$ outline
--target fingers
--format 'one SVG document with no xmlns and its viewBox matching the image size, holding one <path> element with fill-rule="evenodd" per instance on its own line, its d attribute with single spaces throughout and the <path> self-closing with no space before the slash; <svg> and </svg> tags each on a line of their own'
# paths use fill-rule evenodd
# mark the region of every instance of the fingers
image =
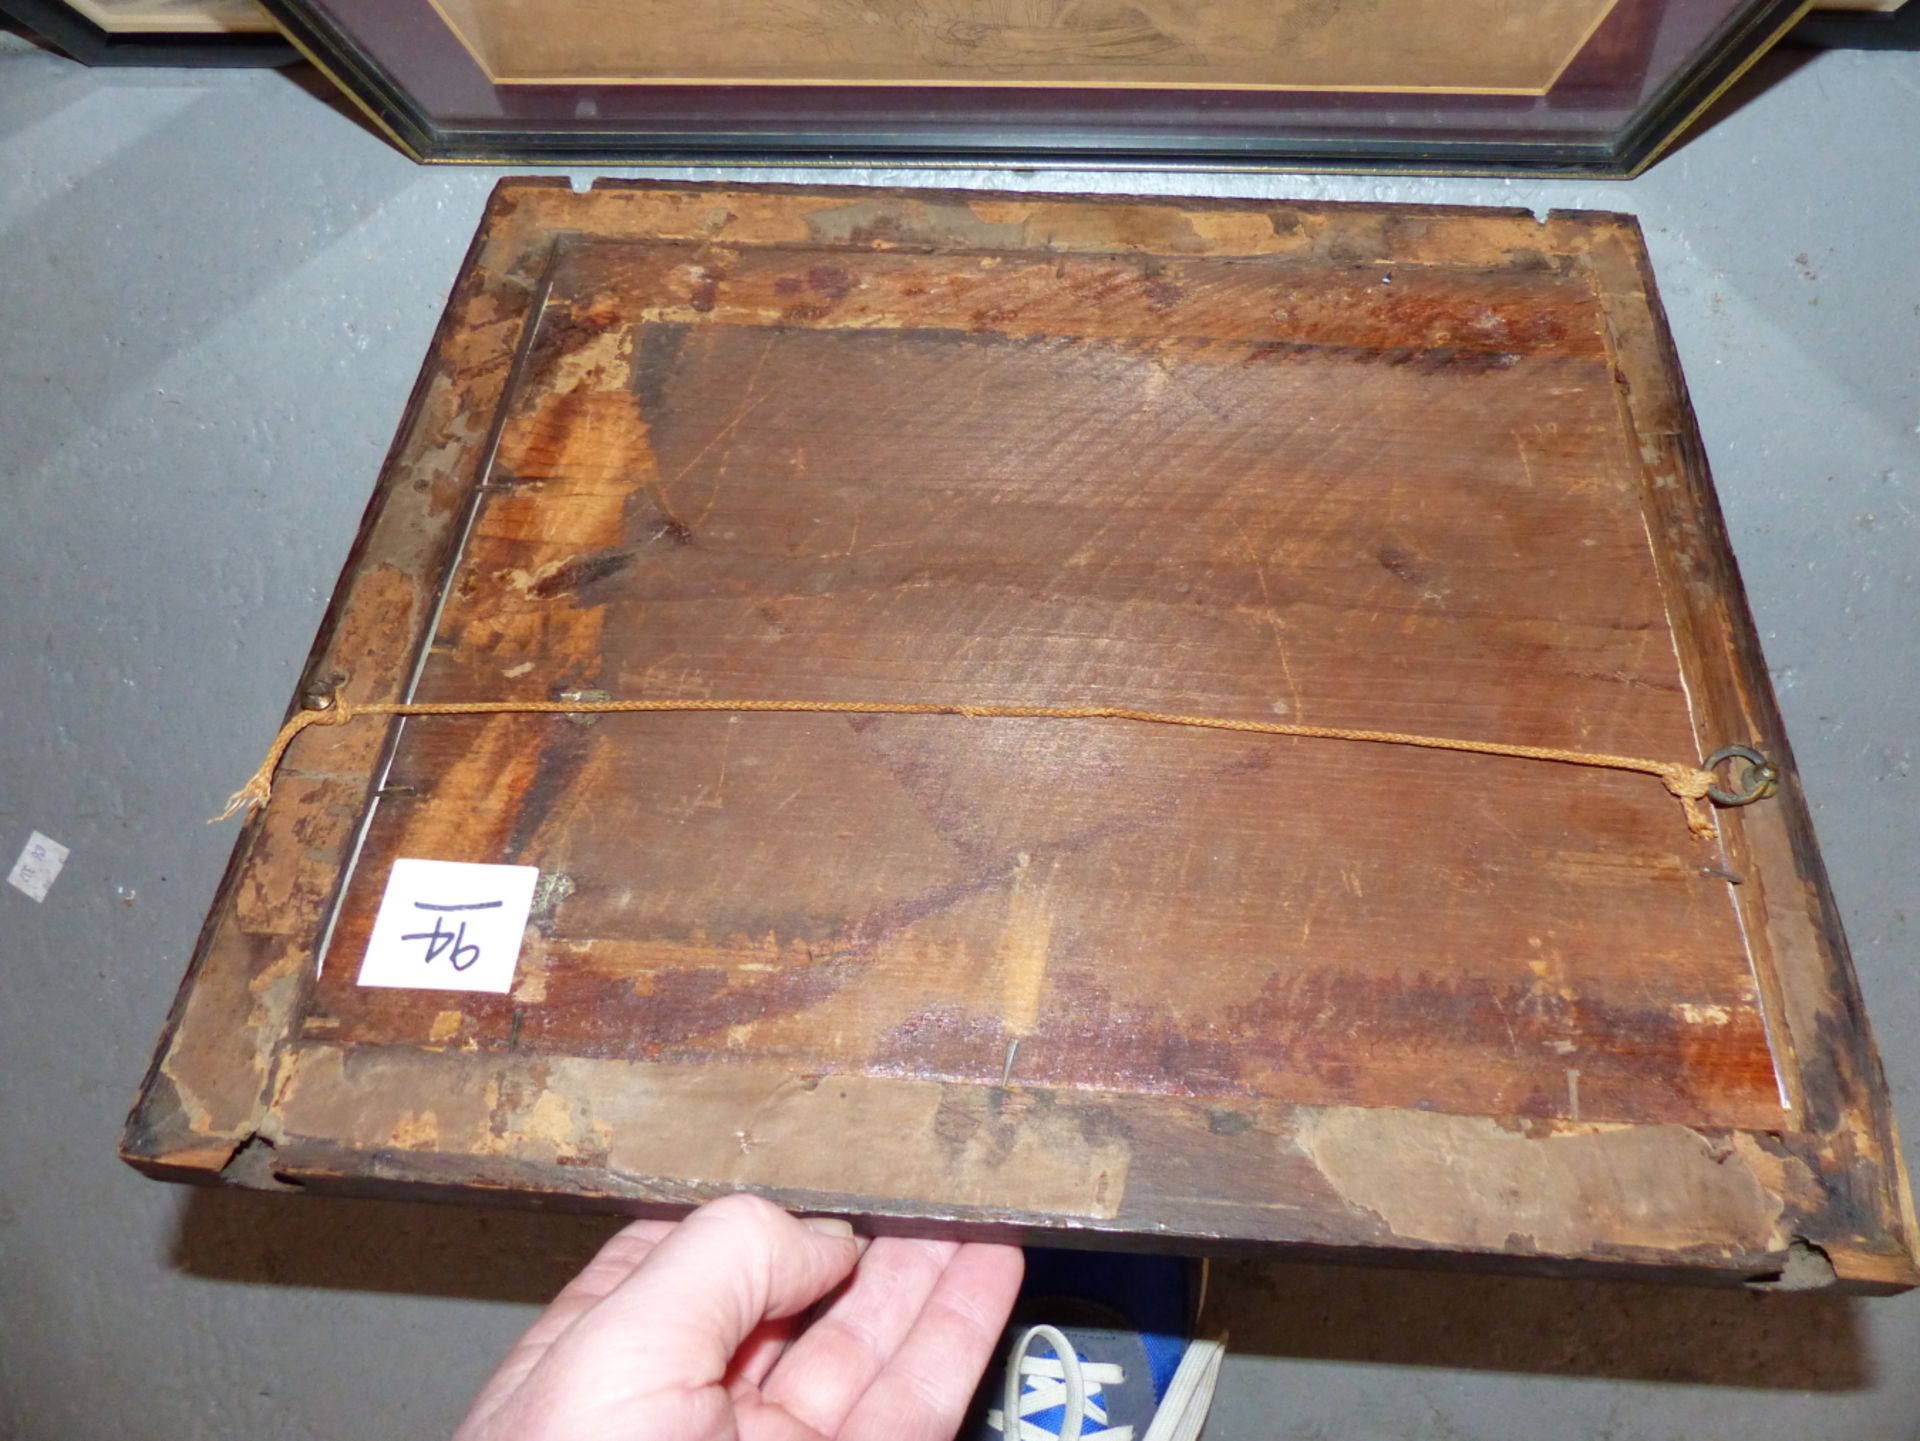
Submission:
<svg viewBox="0 0 1920 1441">
<path fill-rule="evenodd" d="M 762 1322 L 735 1353 L 726 1378 L 727 1389 L 736 1396 L 757 1392 L 761 1384 L 786 1351 L 799 1324 L 799 1318 L 790 1317 Z"/>
<path fill-rule="evenodd" d="M 568 1283 L 525 1336 L 521 1344 L 550 1344 L 584 1313 L 624 1282 L 674 1227 L 673 1222 L 653 1220 L 634 1221 L 610 1238 L 577 1277 Z"/>
<path fill-rule="evenodd" d="M 873 1244 L 858 1277 L 796 1341 L 792 1321 L 847 1280 L 863 1250 L 847 1226 L 838 1221 L 798 1221 L 766 1202 L 740 1194 L 705 1206 L 676 1227 L 642 1222 L 616 1236 L 525 1336 L 476 1404 L 460 1436 L 742 1437 L 752 1441 L 794 1441 L 838 1434 L 850 1441 L 947 1441 L 957 1428 L 1009 1314 L 1022 1272 L 1021 1252 L 1009 1247 L 894 1241 Z"/>
<path fill-rule="evenodd" d="M 567 1338 L 581 1337 L 589 1328 L 619 1337 L 636 1386 L 687 1389 L 723 1382 L 736 1352 L 764 1321 L 797 1315 L 837 1287 L 853 1269 L 861 1251 L 846 1223 L 820 1220 L 802 1222 L 760 1198 L 742 1194 L 721 1199 L 698 1210 L 654 1247 L 645 1263 L 602 1300 Z"/>
<path fill-rule="evenodd" d="M 557 1340 L 608 1294 L 629 1277 L 662 1238 L 672 1230 L 673 1223 L 662 1221 L 640 1221 L 630 1224 L 607 1241 L 583 1271 L 567 1284 L 508 1354 L 477 1397 L 461 1435 L 477 1430 L 518 1386 Z"/>
<path fill-rule="evenodd" d="M 1020 1249 L 1009 1246 L 970 1244 L 958 1248 L 898 1349 L 839 1428 L 840 1441 L 948 1441 L 961 1422 L 979 1380 L 996 1347 L 1016 1297 L 1025 1264 Z"/>
<path fill-rule="evenodd" d="M 908 1335 L 960 1247 L 956 1243 L 881 1238 L 869 1246 L 851 1283 L 795 1342 L 761 1388 L 763 1397 L 823 1434 L 834 1435 Z"/>
</svg>

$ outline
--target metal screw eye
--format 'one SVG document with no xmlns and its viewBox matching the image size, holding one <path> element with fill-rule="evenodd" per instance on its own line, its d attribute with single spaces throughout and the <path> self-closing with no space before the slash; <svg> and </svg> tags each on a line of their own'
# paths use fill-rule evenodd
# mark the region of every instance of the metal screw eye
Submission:
<svg viewBox="0 0 1920 1441">
<path fill-rule="evenodd" d="M 1736 744 L 1724 747 L 1707 758 L 1703 768 L 1711 771 L 1734 759 L 1747 763 L 1737 783 L 1742 788 L 1736 792 L 1714 786 L 1707 795 L 1716 805 L 1724 807 L 1741 807 L 1772 796 L 1777 792 L 1780 775 L 1778 769 L 1763 754 L 1749 746 Z"/>
</svg>

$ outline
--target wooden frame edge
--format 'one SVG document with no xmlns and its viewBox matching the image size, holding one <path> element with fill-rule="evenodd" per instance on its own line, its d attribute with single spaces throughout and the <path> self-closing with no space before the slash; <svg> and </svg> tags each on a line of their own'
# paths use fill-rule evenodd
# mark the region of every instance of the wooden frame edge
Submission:
<svg viewBox="0 0 1920 1441">
<path fill-rule="evenodd" d="M 1649 523 L 1665 530 L 1665 589 L 1688 613 L 1675 618 L 1675 634 L 1697 642 L 1681 655 L 1708 745 L 1739 742 L 1759 745 L 1783 772 L 1778 796 L 1752 807 L 1717 811 L 1729 862 L 1746 879 L 1735 892 L 1749 940 L 1790 1113 L 1804 1129 L 1804 1156 L 1820 1175 L 1828 1200 L 1808 1217 L 1807 1241 L 1859 1275 L 1903 1288 L 1920 1284 L 1912 1195 L 1883 1071 L 1786 733 L 1640 228 L 1631 216 L 1616 216 L 1613 236 L 1593 246 L 1590 260 L 1626 386 L 1626 410 L 1642 450 Z M 1740 660 L 1723 674 L 1713 658 L 1723 654 Z M 1644 312 L 1644 322 L 1621 314 L 1622 306 Z"/>
<path fill-rule="evenodd" d="M 327 812 L 337 820 L 306 837 L 292 873 L 324 877 L 367 804 L 367 782 L 384 735 L 308 732 L 283 773 L 292 793 L 242 832 L 126 1131 L 120 1154 L 133 1166 L 164 1179 L 341 1189 L 345 1167 L 369 1187 L 421 1187 L 448 1198 L 497 1199 L 502 1186 L 531 1184 L 488 1140 L 469 1125 L 469 1167 L 371 1133 L 354 1145 L 304 1132 L 285 1108 L 328 1049 L 286 1033 L 313 960 L 313 926 L 332 898 L 330 886 L 288 890 L 286 914 L 257 915 L 253 950 L 220 951 L 242 927 L 243 879 L 265 847 L 289 844 L 288 828 Z M 1276 1220 L 1271 1197 L 1246 1200 L 1256 1244 L 1426 1262 L 1468 1252 L 1466 1264 L 1742 1282 L 1762 1280 L 1798 1245 L 1827 1258 L 1836 1288 L 1871 1293 L 1916 1285 L 1911 1194 L 1833 904 L 1811 846 L 1810 822 L 1789 776 L 1779 825 L 1804 837 L 1788 851 L 1829 932 L 1815 995 L 1781 1000 L 1797 1033 L 1809 1026 L 1806 1005 L 1832 1004 L 1858 1023 L 1860 1043 L 1808 1105 L 1818 1125 L 1801 1134 L 1666 1127 L 1527 1126 L 1536 1142 L 1654 1131 L 1663 1164 L 1683 1163 L 1701 1146 L 1780 1204 L 1764 1240 L 1745 1210 L 1725 1243 L 1662 1256 L 1618 1236 L 1559 1249 L 1401 1236 L 1365 1201 L 1343 1195 L 1340 1227 Z M 493 419 L 511 356 L 526 333 L 545 251 L 546 199 L 597 206 L 607 218 L 657 231 L 666 213 L 693 239 L 724 195 L 775 230 L 795 209 L 766 203 L 798 195 L 851 204 L 874 200 L 876 191 L 651 181 L 603 183 L 582 203 L 561 179 L 503 179 L 489 201 L 308 664 L 308 683 L 343 679 L 360 701 L 397 697 L 430 626 L 432 607 L 416 598 L 405 635 L 385 620 L 382 596 L 362 594 L 369 560 L 393 553 L 448 558 L 449 537 L 480 479 L 475 466 L 426 458 Z M 1644 304 L 1648 322 L 1622 362 L 1650 466 L 1669 466 L 1699 519 L 1689 546 L 1735 603 L 1721 620 L 1759 654 L 1683 390 L 1652 384 L 1675 361 L 1635 221 L 1607 215 L 1616 243 L 1592 251 L 1604 295 Z M 1101 245 L 1101 217 L 1144 207 L 1193 215 L 1262 209 L 1244 202 L 962 192 L 893 194 L 905 220 L 883 243 L 945 243 L 988 217 L 1043 211 L 1073 244 Z M 1438 227 L 1520 264 L 1526 236 L 1550 251 L 1557 216 L 1540 223 L 1527 212 L 1276 203 L 1273 250 L 1311 253 L 1328 214 L 1374 220 L 1378 249 L 1403 264 Z M 1246 1111 L 1216 1104 L 1173 1102 L 1150 1109 L 1156 1124 L 1222 1136 L 1297 1137 L 1304 1116 L 1315 1137 L 1434 1125 L 1419 1113 L 1269 1105 Z M 882 1222 L 1038 1239 L 1075 1231 L 1090 1244 L 1125 1226 L 1199 1249 L 1235 1243 L 1143 1211 L 1040 1224 L 1034 1209 L 924 1205 Z M 575 1150 L 567 1174 L 579 1184 L 550 1190 L 544 1201 L 628 1209 L 679 1208 L 749 1181 L 719 1176 L 702 1188 L 652 1182 L 589 1148 Z M 181 1087 L 167 1064 L 185 1045 L 223 1047 L 235 1024 L 247 1026 L 252 1049 L 217 1114 Z M 1103 1124 L 1099 1099 L 973 1086 L 955 1104 L 987 1126 L 1012 1101 Z M 230 969 L 226 1009 L 195 1016 L 194 991 L 211 969 Z M 1746 698 L 1771 743 L 1781 732 L 1762 666 Z M 340 678 L 342 645 L 378 643 L 381 660 Z M 1317 1152 L 1288 1174 L 1326 1194 L 1330 1174 Z M 420 1052 L 379 1064 L 459 1065 L 475 1059 Z M 848 1196 L 824 1186 L 793 1198 L 829 1210 Z M 637 1094 L 631 1073 L 595 1082 L 598 1095 Z M 1468 1151 L 1507 1143 L 1479 1129 L 1450 1138 Z M 354 1091 L 370 1117 L 379 1115 L 379 1090 Z M 489 338 L 456 356 L 459 338 L 475 329 Z M 250 1006 L 243 1022 L 232 1009 L 242 993 Z M 481 1068 L 514 1063 L 479 1056 Z"/>
<path fill-rule="evenodd" d="M 0 0 L 0 16 L 14 21 L 73 60 L 89 66 L 274 67 L 290 64 L 300 57 L 281 34 L 258 32 L 215 33 L 205 32 L 116 33 L 105 29 L 62 0 Z"/>
<path fill-rule="evenodd" d="M 1696 124 L 1704 112 L 1794 25 L 1813 0 L 1770 0 L 1748 17 L 1734 16 L 1707 44 L 1692 69 L 1679 75 L 1611 138 L 1590 141 L 1394 140 L 1338 138 L 1193 146 L 1176 135 L 1120 134 L 1100 143 L 1069 145 L 1045 131 L 983 143 L 952 128 L 885 136 L 828 127 L 777 137 L 722 129 L 538 134 L 503 126 L 451 126 L 435 120 L 395 82 L 380 63 L 305 0 L 260 0 L 301 54 L 318 68 L 408 157 L 422 163 L 577 166 L 635 164 L 729 167 L 798 166 L 828 170 L 882 165 L 907 169 L 971 166 L 1231 173 L 1340 173 L 1623 179 L 1639 174 Z"/>
</svg>

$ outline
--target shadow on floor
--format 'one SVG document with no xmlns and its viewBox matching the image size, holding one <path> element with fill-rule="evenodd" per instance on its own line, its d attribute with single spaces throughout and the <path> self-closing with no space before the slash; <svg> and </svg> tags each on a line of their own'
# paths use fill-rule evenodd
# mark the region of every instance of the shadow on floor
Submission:
<svg viewBox="0 0 1920 1441">
<path fill-rule="evenodd" d="M 1782 44 L 1763 56 L 1744 74 L 1716 98 L 1703 114 L 1681 133 L 1662 160 L 1682 152 L 1817 58 L 1817 50 Z"/>
<path fill-rule="evenodd" d="M 381 127 L 361 105 L 343 91 L 311 62 L 304 60 L 281 68 L 276 72 L 291 84 L 354 125 L 384 146 L 397 146 Z"/>
<path fill-rule="evenodd" d="M 1887 49 L 1920 50 L 1920 0 L 1895 13 L 1814 11 L 1712 103 L 1705 113 L 1676 140 L 1672 153 L 1679 153 L 1802 68 L 1814 62 L 1822 51 Z"/>
<path fill-rule="evenodd" d="M 1816 10 L 1801 21 L 1787 37 L 1785 44 L 1815 49 L 1894 50 L 1920 50 L 1920 8 L 1910 4 L 1895 12 Z"/>
<path fill-rule="evenodd" d="M 1400 1271 L 1350 1266 L 1236 1261 L 1214 1266 L 1208 1313 L 1228 1328 L 1232 1353 L 1585 1378 L 1821 1392 L 1861 1391 L 1874 1383 L 1856 1300 L 1847 1297 L 1577 1280 Z"/>
<path fill-rule="evenodd" d="M 1856 1301 L 1818 1295 L 1659 1287 L 1629 1283 L 1426 1273 L 1316 1264 L 1235 1261 L 1214 1265 L 1209 1315 L 1229 1327 L 1232 1352 L 1304 1359 L 1830 1393 L 1866 1389 L 1873 1381 Z M 175 1269 L 208 1280 L 544 1305 L 621 1224 L 609 1217 L 211 1190 L 190 1193 L 172 1248 Z"/>
<path fill-rule="evenodd" d="M 618 1217 L 228 1190 L 195 1190 L 187 1194 L 171 1249 L 171 1266 L 187 1275 L 218 1281 L 545 1305 L 623 1223 Z"/>
</svg>

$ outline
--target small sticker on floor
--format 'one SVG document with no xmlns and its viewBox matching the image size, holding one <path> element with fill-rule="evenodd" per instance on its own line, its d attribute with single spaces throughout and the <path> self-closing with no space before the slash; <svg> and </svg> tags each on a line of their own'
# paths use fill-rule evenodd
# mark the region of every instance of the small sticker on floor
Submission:
<svg viewBox="0 0 1920 1441">
<path fill-rule="evenodd" d="M 32 833 L 8 876 L 8 883 L 37 903 L 44 902 L 70 854 L 69 849 L 36 830 Z"/>
<path fill-rule="evenodd" d="M 361 986 L 507 994 L 511 989 L 539 871 L 534 867 L 403 859 L 394 862 L 357 980 Z"/>
</svg>

